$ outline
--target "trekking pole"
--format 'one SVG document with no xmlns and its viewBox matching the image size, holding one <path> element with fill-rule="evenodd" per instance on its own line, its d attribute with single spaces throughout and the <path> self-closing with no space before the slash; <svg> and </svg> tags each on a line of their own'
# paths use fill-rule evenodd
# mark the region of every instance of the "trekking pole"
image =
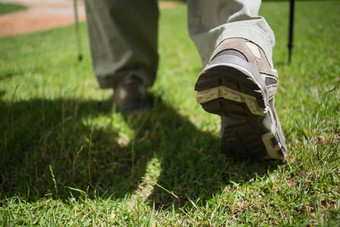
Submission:
<svg viewBox="0 0 340 227">
<path fill-rule="evenodd" d="M 292 57 L 292 50 L 294 45 L 293 40 L 294 22 L 294 16 L 295 4 L 295 0 L 290 0 L 290 10 L 289 27 L 289 33 L 288 50 L 288 55 L 289 53 L 288 60 L 289 64 L 291 63 Z"/>
<path fill-rule="evenodd" d="M 76 38 L 78 49 L 78 58 L 79 62 L 82 61 L 83 55 L 82 57 L 81 48 L 81 43 L 79 31 L 78 17 L 77 0 L 73 0 L 74 16 L 75 24 L 75 28 Z"/>
</svg>

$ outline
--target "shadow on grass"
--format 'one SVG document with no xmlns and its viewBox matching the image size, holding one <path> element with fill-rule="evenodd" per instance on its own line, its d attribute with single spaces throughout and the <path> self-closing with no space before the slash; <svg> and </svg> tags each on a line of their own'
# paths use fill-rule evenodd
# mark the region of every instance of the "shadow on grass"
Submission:
<svg viewBox="0 0 340 227">
<path fill-rule="evenodd" d="M 94 100 L 85 100 L 59 99 L 55 100 L 41 99 L 34 99 L 26 101 L 17 101 L 13 103 L 0 101 L 0 122 L 2 126 L 0 133 L 1 137 L 0 146 L 1 151 L 0 168 L 0 199 L 17 195 L 29 201 L 35 200 L 43 197 L 51 197 L 63 199 L 84 194 L 95 197 L 118 199 L 135 191 L 145 175 L 147 164 L 152 158 L 157 157 L 161 164 L 161 172 L 156 185 L 149 198 L 155 201 L 157 207 L 182 206 L 188 202 L 188 198 L 194 201 L 199 198 L 204 202 L 232 182 L 243 183 L 253 179 L 256 175 L 263 176 L 276 165 L 265 162 L 228 159 L 219 154 L 219 139 L 208 132 L 204 132 L 194 126 L 189 120 L 182 116 L 171 106 L 158 97 L 155 102 L 155 106 L 152 111 L 138 116 L 119 114 L 112 115 L 112 106 L 111 102 L 105 102 L 100 105 Z M 135 131 L 134 139 L 122 147 L 117 141 L 120 132 L 115 123 L 120 120 L 125 120 L 127 125 Z M 102 125 L 90 126 L 98 123 L 98 117 Z M 175 196 L 167 191 L 172 191 Z"/>
</svg>

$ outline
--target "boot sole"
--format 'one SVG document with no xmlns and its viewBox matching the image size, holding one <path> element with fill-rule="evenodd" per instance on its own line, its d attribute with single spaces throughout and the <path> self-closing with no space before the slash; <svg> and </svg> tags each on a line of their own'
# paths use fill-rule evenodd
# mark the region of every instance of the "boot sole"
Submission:
<svg viewBox="0 0 340 227">
<path fill-rule="evenodd" d="M 266 159 L 277 159 L 281 160 L 285 158 L 285 148 L 282 142 L 283 134 L 281 136 L 276 126 L 274 116 L 269 104 L 268 91 L 262 78 L 253 64 L 248 63 L 237 57 L 231 56 L 220 56 L 209 63 L 201 73 L 195 85 L 197 102 L 200 103 L 205 111 L 231 119 L 235 119 L 233 124 L 227 124 L 229 125 L 221 130 L 225 132 L 221 136 L 221 151 L 226 154 L 241 157 L 248 157 Z"/>
</svg>

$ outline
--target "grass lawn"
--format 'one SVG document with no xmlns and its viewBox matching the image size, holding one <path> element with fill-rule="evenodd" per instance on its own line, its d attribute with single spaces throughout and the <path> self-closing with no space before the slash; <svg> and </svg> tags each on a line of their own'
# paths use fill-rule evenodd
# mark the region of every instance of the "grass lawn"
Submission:
<svg viewBox="0 0 340 227">
<path fill-rule="evenodd" d="M 195 101 L 194 84 L 201 67 L 199 57 L 186 32 L 186 6 L 161 10 L 159 51 L 161 59 L 158 77 L 151 91 L 156 96 L 154 110 L 139 116 L 131 116 L 117 112 L 110 101 L 111 91 L 99 89 L 92 72 L 86 26 L 81 24 L 82 37 L 85 51 L 83 62 L 77 63 L 77 47 L 72 26 L 32 34 L 1 38 L 0 45 L 0 225 L 9 226 L 27 225 L 58 226 L 114 225 L 127 226 L 170 226 L 192 225 L 263 226 L 282 225 L 305 226 L 311 225 L 336 226 L 340 225 L 339 198 L 339 136 L 340 28 L 340 4 L 336 1 L 326 1 L 296 2 L 295 46 L 292 65 L 287 64 L 288 1 L 278 2 L 264 2 L 261 11 L 275 32 L 277 43 L 274 53 L 274 63 L 280 74 L 280 85 L 277 96 L 277 108 L 288 143 L 288 160 L 284 164 L 254 160 L 238 160 L 227 158 L 219 153 L 219 118 L 205 113 Z"/>
<path fill-rule="evenodd" d="M 14 4 L 0 3 L 0 15 L 2 14 L 6 14 L 15 12 L 16 11 L 23 10 L 27 9 L 27 7 L 22 5 Z"/>
</svg>

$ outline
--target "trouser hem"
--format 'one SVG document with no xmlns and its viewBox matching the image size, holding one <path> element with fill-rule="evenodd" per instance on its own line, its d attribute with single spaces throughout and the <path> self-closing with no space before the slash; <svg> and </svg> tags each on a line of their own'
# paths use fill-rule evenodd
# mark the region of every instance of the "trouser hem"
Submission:
<svg viewBox="0 0 340 227">
<path fill-rule="evenodd" d="M 216 41 L 215 48 L 222 42 L 227 39 L 234 38 L 243 38 L 248 40 L 256 44 L 263 49 L 264 52 L 272 68 L 273 68 L 272 55 L 272 50 L 275 44 L 275 42 L 274 38 L 270 38 L 270 37 L 274 37 L 274 33 L 270 36 L 262 30 L 255 26 L 251 25 L 242 24 L 238 22 L 235 22 L 231 24 L 228 24 L 228 26 L 224 27 L 222 32 L 218 39 Z"/>
<path fill-rule="evenodd" d="M 96 78 L 101 89 L 110 89 L 114 88 L 123 80 L 127 80 L 133 78 L 140 80 L 145 87 L 152 87 L 152 86 L 154 83 L 156 76 L 157 75 L 151 76 L 150 76 L 146 73 L 136 73 L 136 72 L 132 70 L 123 74 L 110 77 L 106 76 L 101 76 L 96 75 Z"/>
</svg>

